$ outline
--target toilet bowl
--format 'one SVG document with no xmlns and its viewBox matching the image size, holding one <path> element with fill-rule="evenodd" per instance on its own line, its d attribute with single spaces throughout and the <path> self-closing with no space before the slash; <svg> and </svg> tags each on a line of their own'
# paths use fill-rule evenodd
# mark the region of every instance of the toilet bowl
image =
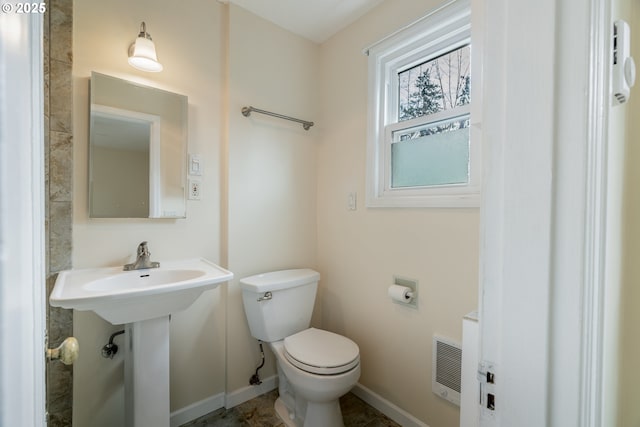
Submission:
<svg viewBox="0 0 640 427">
<path fill-rule="evenodd" d="M 307 269 L 299 269 L 267 273 L 242 279 L 243 300 L 252 335 L 259 340 L 268 342 L 277 360 L 279 380 L 279 396 L 275 405 L 276 412 L 288 427 L 339 427 L 344 426 L 338 398 L 350 391 L 360 378 L 360 359 L 358 345 L 348 338 L 328 331 L 309 327 L 319 276 L 317 272 Z"/>
</svg>

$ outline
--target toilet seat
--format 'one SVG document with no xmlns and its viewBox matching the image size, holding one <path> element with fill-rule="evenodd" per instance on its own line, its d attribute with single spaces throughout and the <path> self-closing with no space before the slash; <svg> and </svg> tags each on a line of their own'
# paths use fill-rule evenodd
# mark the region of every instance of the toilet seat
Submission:
<svg viewBox="0 0 640 427">
<path fill-rule="evenodd" d="M 330 332 L 314 328 L 310 328 L 284 338 L 284 354 L 288 361 L 299 369 L 312 373 L 322 375 L 337 375 L 353 369 L 359 362 L 359 349 L 356 343 L 346 337 Z"/>
</svg>

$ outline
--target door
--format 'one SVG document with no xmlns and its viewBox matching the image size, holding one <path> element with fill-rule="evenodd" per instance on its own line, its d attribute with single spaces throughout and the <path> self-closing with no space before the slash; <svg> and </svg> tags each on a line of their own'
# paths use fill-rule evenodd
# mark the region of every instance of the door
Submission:
<svg viewBox="0 0 640 427">
<path fill-rule="evenodd" d="M 42 16 L 38 14 L 13 14 L 11 3 L 3 3 L 0 15 L 0 346 L 3 350 L 3 360 L 0 366 L 0 425 L 12 426 L 24 425 L 45 426 L 45 306 L 44 255 L 44 200 Z"/>
<path fill-rule="evenodd" d="M 481 327 L 480 372 L 484 369 L 481 414 L 481 426 L 556 427 L 578 427 L 599 426 L 602 308 L 606 204 L 606 138 L 609 48 L 608 1 L 546 0 L 533 3 L 519 0 L 485 0 L 486 52 L 483 62 L 484 118 L 482 129 L 485 168 L 482 215 L 480 322 Z"/>
</svg>

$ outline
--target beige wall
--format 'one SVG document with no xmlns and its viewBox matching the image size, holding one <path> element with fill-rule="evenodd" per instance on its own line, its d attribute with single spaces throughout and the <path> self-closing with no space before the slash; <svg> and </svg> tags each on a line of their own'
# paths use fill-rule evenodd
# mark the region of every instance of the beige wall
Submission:
<svg viewBox="0 0 640 427">
<path fill-rule="evenodd" d="M 384 3 L 321 46 L 321 115 L 319 121 L 322 131 L 318 147 L 318 265 L 322 276 L 319 319 L 322 327 L 349 336 L 360 345 L 362 369 L 360 383 L 433 427 L 452 427 L 458 425 L 459 409 L 431 393 L 431 366 L 432 338 L 435 333 L 461 342 L 461 318 L 477 306 L 479 209 L 369 209 L 364 206 L 365 192 L 367 120 L 367 59 L 362 49 L 420 17 L 441 3 L 437 1 L 390 0 Z M 419 309 L 415 310 L 392 303 L 386 293 L 394 274 L 419 280 Z M 359 195 L 357 211 L 347 211 L 347 194 L 354 191 Z"/>
<path fill-rule="evenodd" d="M 222 6 L 216 1 L 192 0 L 187 8 L 180 2 L 164 2 L 160 8 L 154 0 L 130 2 L 123 0 L 109 1 L 83 0 L 74 2 L 74 61 L 73 68 L 74 90 L 74 183 L 73 268 L 113 266 L 131 262 L 139 242 L 147 239 L 154 261 L 201 256 L 220 263 L 221 162 L 222 60 Z M 189 152 L 201 154 L 205 170 L 202 179 L 202 201 L 188 201 L 186 220 L 89 219 L 87 205 L 88 85 L 91 70 L 186 95 L 189 99 Z M 225 320 L 224 287 L 206 293 L 188 309 L 173 316 L 171 324 L 171 411 L 225 391 Z M 82 346 L 82 355 L 75 366 L 74 387 L 74 424 L 80 426 L 104 426 L 123 425 L 123 376 L 122 353 L 112 360 L 100 357 L 100 349 L 107 341 L 111 332 L 122 328 L 106 323 L 91 313 L 75 312 L 74 331 Z M 159 58 L 165 70 L 157 74 L 140 72 L 127 65 L 127 49 L 136 36 L 143 19 L 156 44 Z"/>
<path fill-rule="evenodd" d="M 625 215 L 625 141 L 629 138 L 628 113 L 633 101 L 632 97 L 629 104 L 613 106 L 609 110 L 609 119 L 607 158 L 607 196 L 605 288 L 604 292 L 603 365 L 602 393 L 603 397 L 603 425 L 621 427 L 627 427 L 626 423 L 621 425 L 622 396 L 619 395 L 622 383 L 621 378 L 627 374 L 620 370 L 624 344 L 620 341 L 621 336 L 622 318 L 621 313 L 624 282 L 632 270 L 624 266 L 626 233 L 628 233 L 623 222 Z M 631 2 L 627 0 L 613 0 L 611 4 L 611 20 L 623 19 L 629 21 L 631 8 Z"/>
<path fill-rule="evenodd" d="M 238 279 L 261 272 L 302 267 L 316 268 L 316 155 L 318 136 L 321 131 L 317 125 L 306 132 L 300 124 L 254 113 L 248 119 L 241 115 L 241 108 L 248 105 L 286 115 L 316 121 L 319 113 L 318 93 L 319 79 L 318 46 L 288 32 L 238 7 L 230 5 L 229 63 L 229 268 L 237 277 L 229 286 L 227 304 L 227 391 L 233 392 L 246 386 L 260 359 L 256 340 L 250 336 L 244 312 Z M 263 379 L 275 374 L 275 366 L 269 350 L 268 363 L 261 373 Z"/>
<path fill-rule="evenodd" d="M 640 147 L 637 143 L 640 137 L 640 123 L 634 118 L 640 111 L 640 88 L 637 84 L 631 91 L 631 96 L 627 109 L 627 130 L 625 158 L 625 193 L 623 229 L 624 247 L 620 316 L 620 347 L 618 397 L 619 395 L 618 420 L 617 426 L 623 427 L 640 425 L 640 413 L 638 384 L 640 383 L 640 370 L 637 366 L 640 355 L 640 342 L 637 337 L 640 323 L 640 285 L 640 264 L 637 257 L 640 252 L 640 194 L 637 184 L 640 180 L 640 169 L 638 165 L 640 158 Z M 629 21 L 632 36 L 631 53 L 636 60 L 640 59 L 640 6 L 637 1 L 628 1 L 631 10 Z"/>
</svg>

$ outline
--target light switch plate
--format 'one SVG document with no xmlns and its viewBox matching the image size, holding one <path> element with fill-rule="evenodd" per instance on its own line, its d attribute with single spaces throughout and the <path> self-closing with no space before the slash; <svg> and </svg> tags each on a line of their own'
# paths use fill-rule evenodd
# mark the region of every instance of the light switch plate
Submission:
<svg viewBox="0 0 640 427">
<path fill-rule="evenodd" d="M 198 176 L 202 175 L 203 166 L 202 163 L 201 156 L 198 154 L 190 154 L 189 157 L 189 175 L 193 175 Z"/>
<path fill-rule="evenodd" d="M 355 192 L 349 192 L 347 198 L 347 209 L 350 210 L 357 210 L 357 193 Z"/>
</svg>

